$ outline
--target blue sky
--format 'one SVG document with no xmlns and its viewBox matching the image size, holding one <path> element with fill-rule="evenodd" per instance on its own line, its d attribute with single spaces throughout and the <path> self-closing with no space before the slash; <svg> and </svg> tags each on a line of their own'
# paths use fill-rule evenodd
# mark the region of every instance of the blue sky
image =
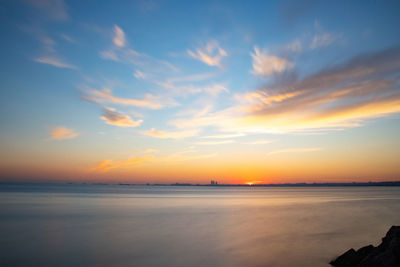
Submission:
<svg viewBox="0 0 400 267">
<path fill-rule="evenodd" d="M 173 181 L 177 179 L 200 182 L 208 181 L 213 172 L 227 182 L 262 181 L 339 181 L 351 179 L 396 179 L 399 175 L 399 127 L 400 95 L 399 89 L 400 51 L 400 5 L 398 1 L 137 1 L 128 2 L 93 1 L 28 0 L 0 2 L 0 32 L 3 37 L 0 45 L 1 131 L 1 179 L 92 179 L 109 180 L 116 179 L 143 182 Z M 333 169 L 338 170 L 338 176 L 324 173 Z"/>
</svg>

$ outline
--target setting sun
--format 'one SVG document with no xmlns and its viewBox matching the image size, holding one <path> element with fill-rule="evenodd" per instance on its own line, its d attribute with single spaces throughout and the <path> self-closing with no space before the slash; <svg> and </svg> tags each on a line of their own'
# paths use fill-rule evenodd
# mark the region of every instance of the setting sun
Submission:
<svg viewBox="0 0 400 267">
<path fill-rule="evenodd" d="M 252 186 L 252 185 L 264 183 L 264 181 L 250 181 L 245 183 L 248 184 L 246 185 Z"/>
</svg>

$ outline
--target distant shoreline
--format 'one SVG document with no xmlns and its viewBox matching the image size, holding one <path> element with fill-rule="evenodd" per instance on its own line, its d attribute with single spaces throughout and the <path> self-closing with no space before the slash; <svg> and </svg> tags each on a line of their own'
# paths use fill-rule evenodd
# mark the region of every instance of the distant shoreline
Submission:
<svg viewBox="0 0 400 267">
<path fill-rule="evenodd" d="M 338 183 L 291 183 L 269 184 L 254 184 L 250 185 L 246 184 L 198 184 L 184 183 L 162 184 L 157 183 L 153 184 L 147 183 L 149 184 L 113 183 L 78 183 L 64 182 L 66 183 L 58 182 L 60 183 L 52 182 L 0 182 L 0 186 L 3 185 L 20 185 L 24 184 L 37 185 L 103 185 L 126 186 L 187 186 L 210 187 L 352 187 L 357 186 L 361 187 L 376 186 L 400 186 L 400 181 L 386 181 L 382 182 L 360 182 Z"/>
</svg>

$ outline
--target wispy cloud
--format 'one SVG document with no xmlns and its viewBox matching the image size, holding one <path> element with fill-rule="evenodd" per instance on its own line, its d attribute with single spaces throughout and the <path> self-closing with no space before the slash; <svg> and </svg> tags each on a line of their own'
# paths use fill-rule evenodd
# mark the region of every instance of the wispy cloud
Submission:
<svg viewBox="0 0 400 267">
<path fill-rule="evenodd" d="M 114 50 L 105 50 L 100 52 L 100 56 L 104 59 L 116 61 L 119 61 L 119 58 Z"/>
<path fill-rule="evenodd" d="M 168 139 L 181 139 L 189 137 L 192 137 L 197 135 L 199 131 L 198 130 L 194 130 L 174 131 L 165 131 L 157 130 L 154 128 L 151 129 L 146 131 L 143 131 L 142 133 L 143 135 L 150 136 L 155 138 Z"/>
<path fill-rule="evenodd" d="M 76 44 L 77 42 L 75 39 L 70 36 L 66 34 L 60 34 L 60 37 L 66 41 L 73 44 Z"/>
<path fill-rule="evenodd" d="M 224 85 L 220 84 L 213 84 L 213 85 L 205 87 L 202 88 L 202 92 L 203 91 L 210 95 L 216 96 L 223 92 L 229 93 L 229 90 Z"/>
<path fill-rule="evenodd" d="M 230 144 L 236 142 L 233 140 L 224 140 L 222 141 L 201 141 L 193 143 L 196 145 L 215 145 Z"/>
<path fill-rule="evenodd" d="M 295 39 L 295 40 L 290 43 L 288 43 L 285 47 L 284 46 L 285 50 L 293 52 L 298 52 L 302 51 L 303 47 L 303 46 L 302 42 L 298 39 Z"/>
<path fill-rule="evenodd" d="M 232 134 L 223 134 L 213 135 L 203 136 L 200 138 L 209 139 L 220 139 L 233 138 L 245 136 L 245 134 L 241 133 L 234 133 Z"/>
<path fill-rule="evenodd" d="M 53 39 L 49 37 L 44 35 L 45 36 L 39 36 L 37 37 L 42 44 L 49 50 L 54 50 L 54 48 L 53 48 L 56 44 L 56 43 Z"/>
<path fill-rule="evenodd" d="M 218 156 L 218 153 L 216 152 L 208 154 L 195 154 L 191 152 L 195 152 L 197 151 L 183 150 L 185 151 L 181 151 L 168 155 L 167 157 L 161 158 L 160 159 L 161 161 L 165 161 L 169 163 L 179 162 L 186 161 L 197 160 L 211 158 Z"/>
<path fill-rule="evenodd" d="M 180 129 L 194 128 L 198 127 L 215 126 L 219 127 L 223 131 L 235 132 L 237 129 L 231 129 L 235 126 L 231 124 L 232 120 L 235 116 L 234 114 L 233 108 L 228 108 L 228 109 L 212 113 L 208 112 L 201 116 L 196 115 L 189 117 L 174 119 L 169 122 L 172 125 Z"/>
<path fill-rule="evenodd" d="M 213 109 L 213 105 L 209 105 L 209 104 L 207 105 L 203 105 L 199 108 L 195 108 L 185 109 L 181 110 L 175 114 L 176 116 L 181 117 L 193 116 L 194 117 L 200 117 L 204 116 L 209 113 Z"/>
<path fill-rule="evenodd" d="M 73 69 L 77 69 L 77 67 L 68 63 L 67 63 L 56 57 L 52 56 L 46 56 L 42 57 L 38 57 L 33 60 L 39 63 L 46 64 L 60 68 L 66 68 Z"/>
<path fill-rule="evenodd" d="M 141 53 L 133 49 L 126 47 L 116 47 L 118 48 L 113 47 L 113 48 L 101 51 L 99 52 L 100 56 L 104 59 L 116 61 L 118 62 L 130 64 L 136 67 L 143 69 L 147 73 L 165 73 L 176 72 L 180 70 L 168 61 L 158 59 L 143 53 Z"/>
<path fill-rule="evenodd" d="M 98 103 L 109 103 L 122 105 L 129 106 L 133 106 L 152 109 L 160 109 L 166 106 L 173 106 L 177 104 L 169 99 L 163 99 L 159 97 L 149 94 L 145 94 L 144 99 L 127 98 L 123 98 L 112 95 L 112 91 L 108 88 L 104 88 L 103 90 L 87 90 L 82 96 L 83 99 L 93 102 Z"/>
<path fill-rule="evenodd" d="M 146 74 L 141 71 L 138 71 L 138 70 L 134 72 L 133 75 L 135 78 L 140 79 L 144 79 L 148 76 Z"/>
<path fill-rule="evenodd" d="M 174 65 L 167 61 L 158 59 L 130 48 L 126 40 L 125 32 L 117 25 L 114 25 L 112 32 L 112 46 L 105 50 L 99 52 L 101 58 L 108 60 L 111 60 L 127 64 L 131 64 L 143 70 L 147 73 L 154 73 L 177 72 L 178 70 Z"/>
<path fill-rule="evenodd" d="M 253 73 L 259 75 L 264 76 L 268 76 L 277 73 L 279 73 L 292 68 L 295 65 L 287 60 L 287 59 L 271 55 L 266 51 L 261 51 L 258 47 L 254 47 L 254 52 L 251 52 L 250 54 L 252 58 Z"/>
<path fill-rule="evenodd" d="M 272 94 L 262 90 L 257 90 L 259 91 L 249 93 L 241 94 L 236 94 L 235 97 L 239 102 L 244 103 L 251 103 L 255 101 L 257 101 L 261 102 L 266 105 L 271 105 L 271 104 L 284 101 L 294 97 L 302 92 L 294 92 L 272 93 Z"/>
<path fill-rule="evenodd" d="M 320 34 L 317 34 L 313 36 L 312 42 L 310 46 L 311 49 L 314 49 L 330 45 L 331 44 L 337 39 L 337 37 L 329 33 L 324 33 Z"/>
<path fill-rule="evenodd" d="M 53 140 L 59 140 L 72 139 L 78 136 L 79 134 L 72 129 L 60 126 L 59 127 L 55 127 L 50 130 L 50 139 Z"/>
<path fill-rule="evenodd" d="M 172 77 L 168 78 L 165 82 L 167 84 L 172 84 L 186 82 L 198 82 L 202 81 L 207 80 L 216 76 L 216 72 L 210 72 L 208 73 L 203 73 L 193 74 L 182 76 Z"/>
<path fill-rule="evenodd" d="M 103 112 L 103 116 L 101 116 L 101 120 L 102 119 L 108 124 L 121 127 L 136 127 L 140 125 L 143 121 L 144 120 L 138 120 L 134 121 L 127 115 L 122 114 L 116 111 L 112 108 L 105 108 Z"/>
<path fill-rule="evenodd" d="M 259 91 L 253 96 L 255 101 L 247 110 L 252 113 L 251 117 L 261 123 L 272 124 L 297 128 L 313 128 L 346 127 L 359 125 L 362 120 L 400 111 L 399 77 L 400 65 L 400 48 L 393 48 L 379 52 L 361 55 L 352 59 L 345 63 L 337 66 L 322 70 L 302 80 L 293 80 L 280 84 L 276 84 Z M 284 124 L 279 125 L 278 121 Z"/>
<path fill-rule="evenodd" d="M 150 154 L 149 156 L 139 157 L 135 157 L 125 160 L 114 161 L 109 159 L 105 160 L 102 161 L 96 164 L 90 171 L 106 172 L 110 171 L 112 169 L 121 168 L 125 168 L 129 167 L 130 168 L 138 166 L 139 164 L 152 159 L 153 158 Z"/>
<path fill-rule="evenodd" d="M 325 31 L 317 19 L 314 23 L 314 27 L 317 33 L 313 36 L 310 46 L 310 49 L 315 49 L 331 45 L 331 44 L 339 39 L 339 35 L 331 33 Z"/>
<path fill-rule="evenodd" d="M 400 47 L 393 48 L 357 56 L 342 64 L 320 70 L 314 74 L 302 79 L 293 78 L 285 79 L 284 75 L 274 83 L 267 86 L 263 89 L 237 97 L 238 105 L 212 113 L 208 113 L 201 117 L 183 118 L 172 120 L 171 124 L 181 129 L 200 127 L 214 126 L 225 132 L 260 133 L 290 133 L 297 132 L 342 129 L 349 127 L 361 126 L 365 120 L 400 112 Z"/>
<path fill-rule="evenodd" d="M 118 47 L 124 47 L 126 42 L 125 38 L 125 34 L 123 30 L 117 25 L 114 25 L 113 32 L 114 34 L 113 39 L 113 43 Z"/>
<path fill-rule="evenodd" d="M 267 154 L 270 155 L 286 153 L 302 153 L 313 152 L 320 151 L 323 149 L 319 147 L 312 147 L 310 148 L 292 148 L 277 150 L 273 151 Z"/>
<path fill-rule="evenodd" d="M 34 61 L 43 64 L 45 64 L 59 68 L 78 69 L 76 66 L 67 62 L 58 54 L 56 49 L 57 43 L 54 39 L 50 37 L 42 27 L 35 25 L 24 25 L 20 27 L 23 31 L 31 35 L 40 42 L 42 47 L 41 49 L 40 56 L 35 56 L 31 58 Z M 64 39 L 63 35 L 59 36 Z"/>
<path fill-rule="evenodd" d="M 253 145 L 260 145 L 273 143 L 277 141 L 278 140 L 272 139 L 260 139 L 262 140 L 258 140 L 244 143 L 244 144 Z"/>
<path fill-rule="evenodd" d="M 205 93 L 211 96 L 216 97 L 223 92 L 229 93 L 229 91 L 227 87 L 223 84 L 215 83 L 209 85 L 203 86 L 194 85 L 190 84 L 181 85 L 177 85 L 169 81 L 165 81 L 167 82 L 157 82 L 157 84 L 167 89 L 168 89 L 169 93 L 173 95 L 180 96 L 186 96 L 192 94 L 194 94 Z"/>
<path fill-rule="evenodd" d="M 207 42 L 207 44 L 202 48 L 198 48 L 194 51 L 190 50 L 187 51 L 189 55 L 193 58 L 203 62 L 204 63 L 208 65 L 213 66 L 221 67 L 221 62 L 222 58 L 227 56 L 228 55 L 226 51 L 220 47 L 218 42 L 214 40 Z"/>
</svg>

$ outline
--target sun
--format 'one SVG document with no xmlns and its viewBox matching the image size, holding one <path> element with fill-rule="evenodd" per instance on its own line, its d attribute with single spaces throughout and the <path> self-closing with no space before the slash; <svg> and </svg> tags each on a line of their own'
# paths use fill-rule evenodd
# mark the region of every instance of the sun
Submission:
<svg viewBox="0 0 400 267">
<path fill-rule="evenodd" d="M 246 182 L 245 184 L 251 186 L 253 185 L 262 183 L 264 181 L 248 181 L 250 182 Z"/>
</svg>

